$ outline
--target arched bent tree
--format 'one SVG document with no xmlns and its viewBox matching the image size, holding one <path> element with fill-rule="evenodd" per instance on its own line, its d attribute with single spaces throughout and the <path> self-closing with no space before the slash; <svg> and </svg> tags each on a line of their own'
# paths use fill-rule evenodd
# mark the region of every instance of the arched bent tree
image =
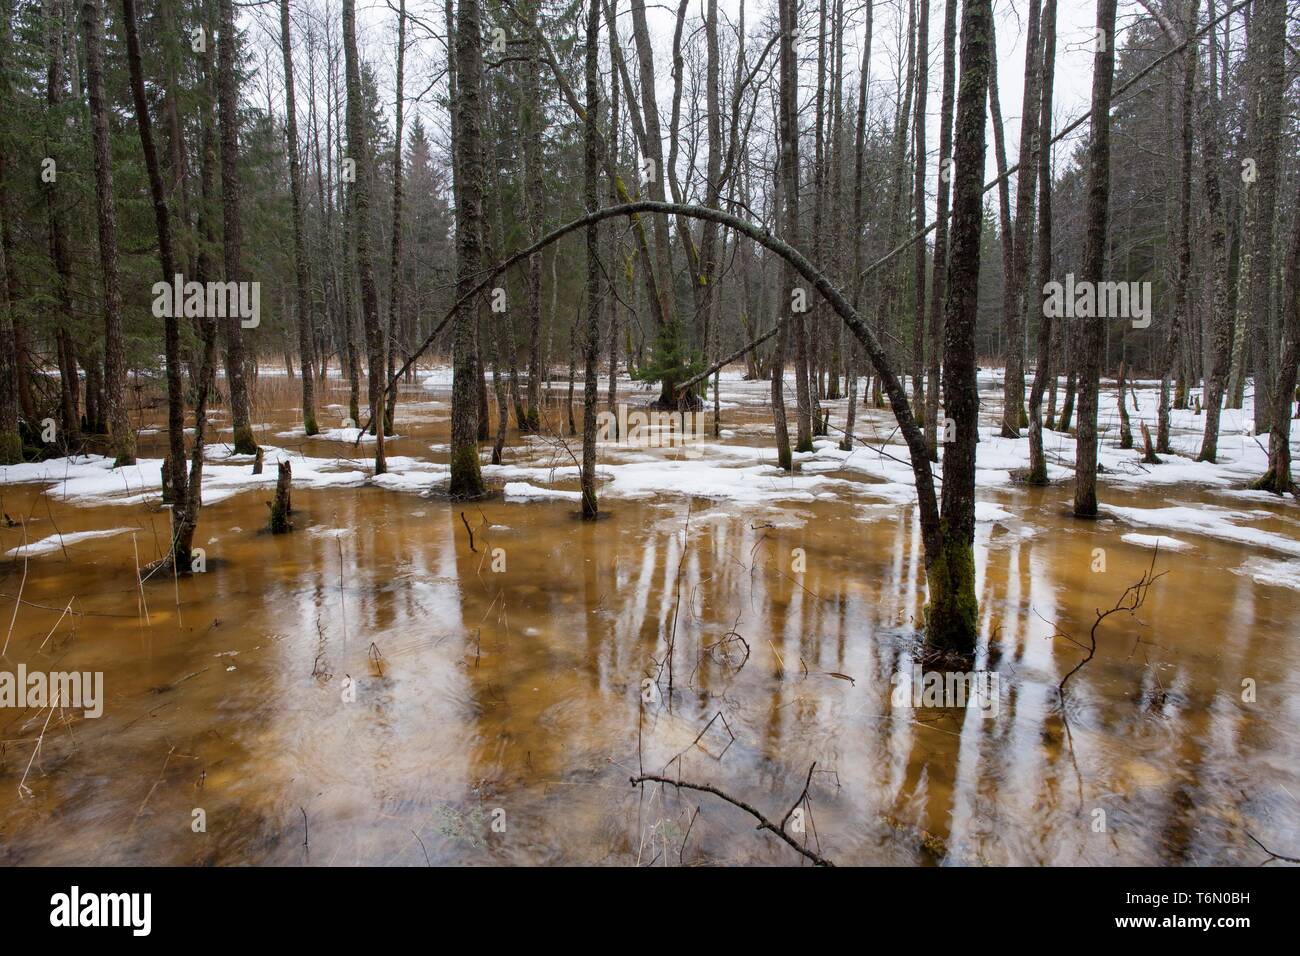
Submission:
<svg viewBox="0 0 1300 956">
<path fill-rule="evenodd" d="M 953 315 L 954 308 L 969 310 L 974 300 L 973 281 L 978 279 L 978 233 L 983 147 L 982 121 L 977 142 L 959 137 L 956 161 L 958 182 L 963 169 L 973 170 L 973 186 L 957 193 L 975 208 L 975 260 L 953 269 L 945 341 L 945 352 L 959 354 L 946 363 L 956 399 L 958 390 L 963 398 L 948 409 L 959 448 L 968 442 L 971 462 L 958 481 L 946 475 L 943 513 L 941 517 L 926 441 L 903 388 L 882 346 L 842 291 L 797 249 L 750 222 L 723 211 L 696 205 L 645 200 L 599 209 L 559 227 L 486 271 L 457 301 L 391 379 L 390 388 L 432 344 L 458 310 L 468 308 L 504 272 L 566 236 L 607 219 L 640 214 L 662 214 L 712 222 L 750 238 L 782 258 L 821 295 L 859 341 L 876 369 L 907 446 L 916 486 L 926 569 L 931 601 L 927 611 L 927 640 L 938 648 L 969 654 L 974 648 L 977 624 L 973 552 L 974 510 L 974 443 L 977 410 L 973 342 L 962 348 L 959 341 L 973 330 L 973 311 L 966 322 Z M 963 146 L 979 155 L 963 165 Z M 955 206 L 954 241 L 962 218 Z M 975 0 L 970 7 L 986 7 L 988 0 Z M 957 367 L 964 362 L 971 367 L 962 375 Z M 987 74 L 987 41 L 982 54 Z M 949 487 L 949 482 L 970 485 L 962 488 Z M 963 79 L 963 97 L 971 83 Z"/>
</svg>

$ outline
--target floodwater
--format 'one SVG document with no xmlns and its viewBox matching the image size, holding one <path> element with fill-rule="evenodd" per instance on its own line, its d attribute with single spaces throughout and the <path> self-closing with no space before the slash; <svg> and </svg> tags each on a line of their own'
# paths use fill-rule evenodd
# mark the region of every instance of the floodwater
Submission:
<svg viewBox="0 0 1300 956">
<path fill-rule="evenodd" d="M 896 707 L 894 674 L 912 672 L 925 589 L 914 508 L 835 496 L 739 503 L 678 495 L 604 499 L 599 523 L 577 521 L 574 501 L 493 499 L 473 505 L 371 486 L 295 490 L 292 534 L 265 534 L 267 492 L 247 491 L 204 508 L 196 543 L 206 549 L 208 571 L 178 581 L 161 573 L 140 586 L 135 571 L 166 547 L 168 512 L 148 504 L 65 504 L 36 485 L 2 486 L 4 512 L 25 525 L 0 529 L 3 552 L 51 534 L 130 526 L 136 530 L 0 563 L 0 634 L 9 644 L 0 670 L 103 671 L 106 702 L 99 720 L 70 709 L 0 708 L 0 864 L 600 864 L 609 865 L 808 864 L 744 812 L 712 794 L 628 781 L 641 771 L 714 786 L 779 822 L 809 787 L 788 827 L 795 840 L 839 864 L 1256 864 L 1268 858 L 1250 837 L 1285 855 L 1300 850 L 1300 627 L 1296 591 L 1235 572 L 1256 555 L 1245 545 L 1179 532 L 1191 549 L 1157 554 L 1158 579 L 1137 615 L 1115 614 L 1098 627 L 1096 656 L 1069 679 L 1063 704 L 1056 685 L 1083 658 L 1093 621 L 1151 566 L 1153 550 L 1119 539 L 1128 529 L 1112 519 L 1083 524 L 1067 516 L 1071 487 L 1006 488 L 980 494 L 1015 517 L 979 524 L 977 557 L 983 635 L 977 665 L 998 675 L 995 708 Z M 446 462 L 447 393 L 407 389 L 389 453 Z M 1187 487 L 1112 491 L 1102 497 L 1131 506 L 1232 504 L 1208 491 Z M 761 387 L 722 416 L 734 442 L 752 445 L 768 414 Z M 268 437 L 293 425 L 293 382 L 259 402 Z M 1300 537 L 1294 505 L 1251 502 L 1269 531 Z M 520 444 L 512 431 L 506 461 L 555 461 L 549 443 Z M 338 441 L 290 442 L 310 456 L 354 454 Z M 161 456 L 162 435 L 141 437 L 141 455 Z M 884 413 L 863 411 L 887 432 Z"/>
</svg>

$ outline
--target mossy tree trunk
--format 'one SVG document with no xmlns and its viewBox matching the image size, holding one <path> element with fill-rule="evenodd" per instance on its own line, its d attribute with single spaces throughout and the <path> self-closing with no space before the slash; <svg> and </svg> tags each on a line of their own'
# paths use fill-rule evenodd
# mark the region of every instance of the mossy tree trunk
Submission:
<svg viewBox="0 0 1300 956">
<path fill-rule="evenodd" d="M 966 0 L 962 14 L 960 88 L 958 96 L 955 139 L 951 241 L 944 320 L 944 409 L 954 426 L 953 440 L 945 447 L 941 518 L 936 541 L 926 548 L 926 572 L 930 598 L 926 613 L 926 641 L 932 649 L 964 655 L 973 653 L 978 632 L 978 601 L 975 593 L 974 532 L 976 443 L 978 439 L 978 405 L 975 344 L 982 221 L 982 180 L 985 161 L 985 104 L 992 65 L 992 0 Z"/>
<path fill-rule="evenodd" d="M 464 299 L 476 284 L 481 259 L 480 222 L 482 216 L 481 93 L 482 57 L 478 0 L 459 0 L 455 33 L 455 53 L 457 86 L 454 155 L 456 194 L 457 296 Z M 463 301 L 456 310 L 453 329 L 453 378 L 451 428 L 450 495 L 457 497 L 479 497 L 485 490 L 478 454 L 480 369 L 475 355 L 476 302 Z"/>
</svg>

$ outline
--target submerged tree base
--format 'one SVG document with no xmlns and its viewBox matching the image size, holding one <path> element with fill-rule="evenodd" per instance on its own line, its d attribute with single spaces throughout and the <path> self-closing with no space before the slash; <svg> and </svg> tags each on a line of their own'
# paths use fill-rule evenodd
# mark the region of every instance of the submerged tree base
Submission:
<svg viewBox="0 0 1300 956">
<path fill-rule="evenodd" d="M 474 499 L 484 497 L 487 491 L 482 475 L 477 446 L 470 445 L 453 453 L 450 464 L 450 482 L 448 488 L 449 496 L 456 499 Z"/>
<path fill-rule="evenodd" d="M 978 601 L 975 591 L 975 571 L 974 550 L 971 544 L 955 541 L 946 534 L 938 555 L 926 572 L 930 601 L 924 609 L 926 644 L 931 650 L 969 657 L 974 654 L 978 630 Z"/>
<path fill-rule="evenodd" d="M 1250 490 L 1265 491 L 1280 495 L 1292 494 L 1300 497 L 1300 486 L 1290 480 L 1290 476 L 1284 476 L 1279 480 L 1276 469 L 1270 468 L 1265 474 L 1250 484 Z"/>
<path fill-rule="evenodd" d="M 662 395 L 646 407 L 657 410 L 698 412 L 704 410 L 705 405 L 699 394 L 690 389 L 677 400 Z"/>
<path fill-rule="evenodd" d="M 255 455 L 259 449 L 250 426 L 243 426 L 236 429 L 233 436 L 233 453 L 240 455 Z"/>
<path fill-rule="evenodd" d="M 1024 471 L 1011 473 L 1013 478 L 1027 485 L 1034 486 L 1047 486 L 1052 484 L 1047 472 L 1046 463 L 1041 463 Z"/>
</svg>

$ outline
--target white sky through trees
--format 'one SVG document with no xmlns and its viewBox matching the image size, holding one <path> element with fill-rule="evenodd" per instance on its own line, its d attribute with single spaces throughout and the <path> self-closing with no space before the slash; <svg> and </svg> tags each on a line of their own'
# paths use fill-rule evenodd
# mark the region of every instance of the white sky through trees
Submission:
<svg viewBox="0 0 1300 956">
<path fill-rule="evenodd" d="M 422 118 L 436 147 L 445 151 L 448 141 L 446 109 L 438 100 L 446 96 L 445 75 L 429 90 L 430 80 L 441 74 L 447 60 L 442 38 L 446 13 L 442 0 L 410 0 L 406 74 L 407 134 L 417 113 Z M 1059 0 L 1054 113 L 1058 129 L 1089 109 L 1096 4 L 1090 0 Z M 996 0 L 998 80 L 1009 163 L 1016 162 L 1023 88 L 1027 0 Z M 875 126 L 892 122 L 901 40 L 905 43 L 908 0 L 874 0 L 875 19 L 871 73 L 871 109 Z M 392 119 L 397 0 L 362 0 L 357 7 L 359 39 L 363 59 L 376 72 L 385 113 Z M 247 30 L 251 49 L 246 51 L 245 69 L 256 71 L 243 95 L 256 103 L 264 103 L 268 69 L 273 90 L 281 91 L 278 8 L 261 3 L 241 5 L 241 27 Z M 927 143 L 931 158 L 927 196 L 932 200 L 938 168 L 937 146 L 942 74 L 944 0 L 930 0 L 929 82 Z M 671 57 L 676 4 L 650 1 L 646 7 L 654 44 L 659 105 L 666 130 L 672 90 Z M 815 0 L 802 0 L 800 127 L 811 133 L 816 64 L 817 6 Z M 856 94 L 864 21 L 864 4 L 846 0 L 845 91 Z M 295 0 L 295 55 L 305 57 L 305 23 L 330 16 L 338 43 L 341 0 Z M 748 0 L 745 8 L 750 60 L 762 49 L 758 38 L 775 22 L 775 0 Z M 719 0 L 725 60 L 734 56 L 729 42 L 739 9 L 739 0 Z M 1117 25 L 1117 43 L 1122 49 L 1128 27 L 1149 16 L 1138 3 L 1123 0 Z M 692 0 L 683 43 L 702 42 L 703 0 Z M 1056 148 L 1055 161 L 1058 174 L 1073 147 L 1087 136 L 1086 124 Z M 633 61 L 629 2 L 619 0 L 624 55 Z M 990 130 L 986 160 L 986 181 L 997 175 Z M 608 84 L 608 55 L 602 33 L 602 70 Z M 543 88 L 556 100 L 554 85 L 544 71 Z M 300 101 L 306 98 L 305 67 L 297 89 Z M 562 5 L 546 2 L 545 14 L 553 17 Z M 324 103 L 323 81 L 318 80 L 320 105 Z M 728 83 L 731 67 L 723 64 Z M 689 105 L 683 102 L 683 124 Z M 760 115 L 768 103 L 759 102 Z"/>
</svg>

